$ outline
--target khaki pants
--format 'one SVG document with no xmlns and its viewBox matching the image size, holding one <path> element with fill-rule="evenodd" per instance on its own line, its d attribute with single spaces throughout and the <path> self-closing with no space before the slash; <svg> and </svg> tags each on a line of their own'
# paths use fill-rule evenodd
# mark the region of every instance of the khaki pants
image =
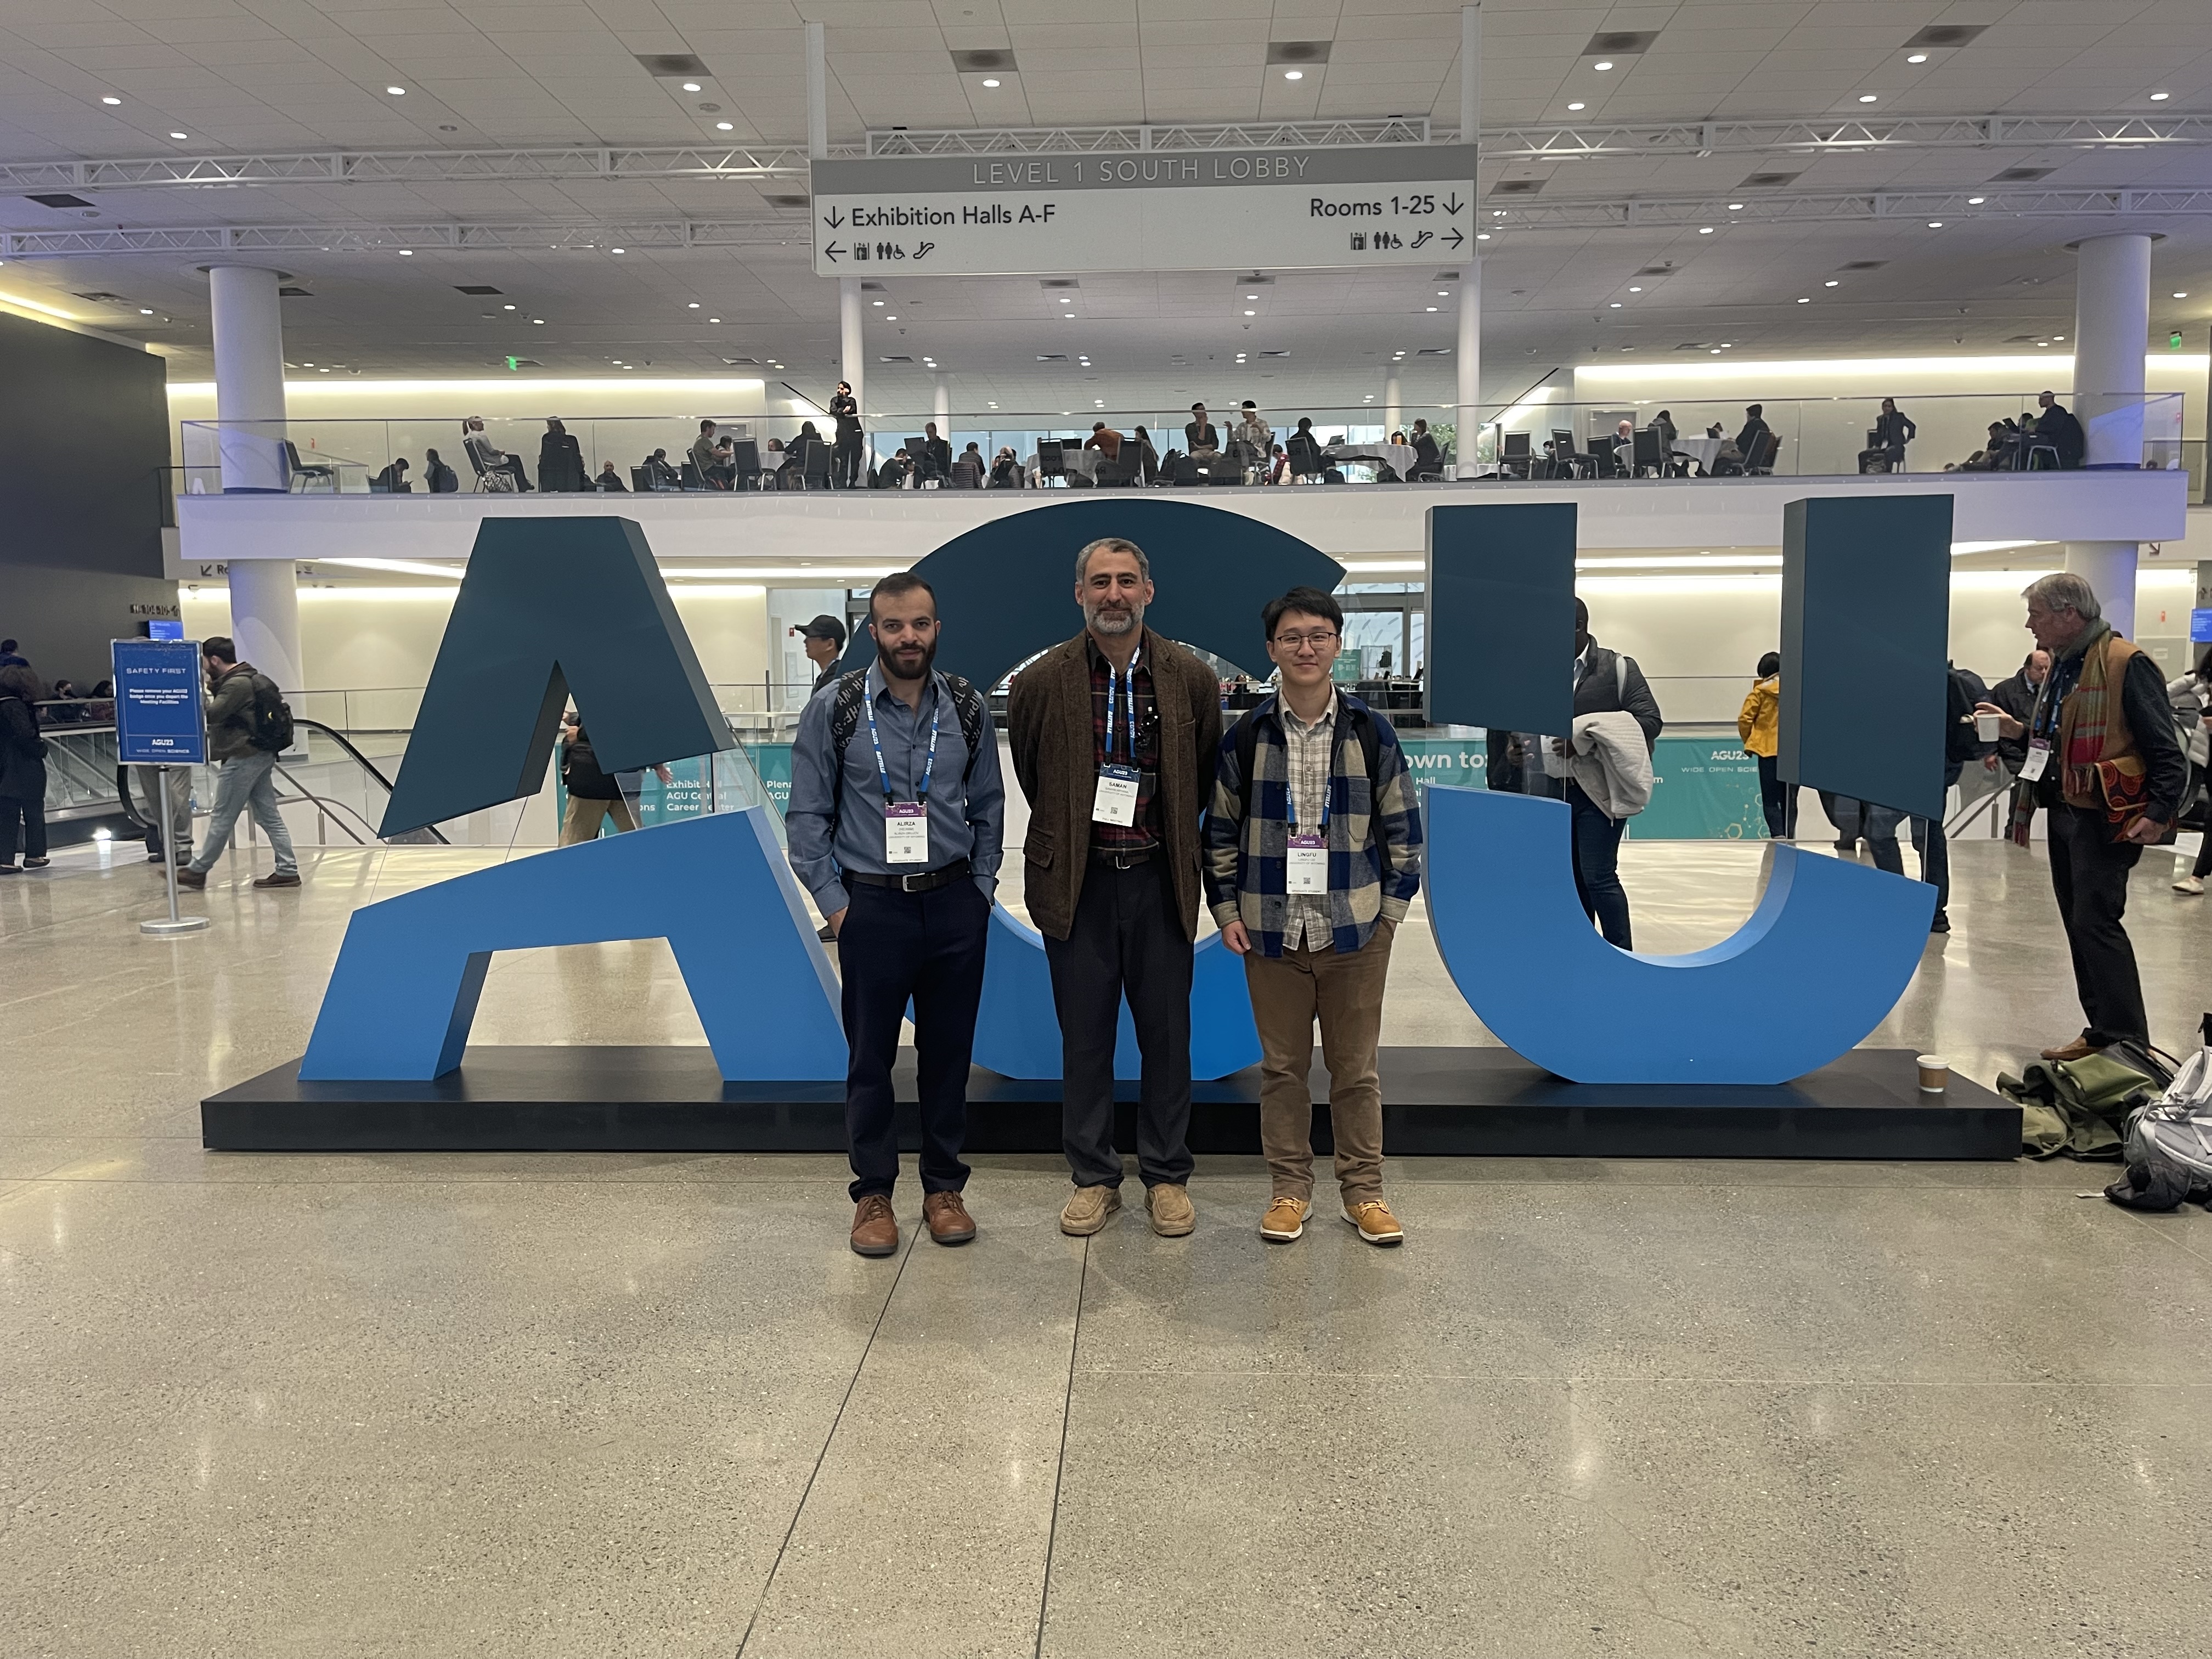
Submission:
<svg viewBox="0 0 2212 1659">
<path fill-rule="evenodd" d="M 638 826 L 629 802 L 624 799 L 588 799 L 570 795 L 568 801 L 560 840 L 562 847 L 586 842 L 598 838 L 605 818 L 612 817 L 618 832 L 635 830 Z"/>
<path fill-rule="evenodd" d="M 1309 1085 L 1314 1024 L 1318 1017 L 1325 1061 L 1329 1072 L 1335 1172 L 1346 1205 L 1381 1198 L 1382 1146 L 1382 1102 L 1376 1060 L 1383 996 L 1395 922 L 1379 921 L 1364 949 L 1343 957 L 1332 950 L 1289 950 L 1279 959 L 1249 952 L 1244 958 L 1249 994 L 1262 1049 L 1261 1141 L 1271 1174 L 1272 1196 L 1311 1199 L 1313 1105 Z"/>
</svg>

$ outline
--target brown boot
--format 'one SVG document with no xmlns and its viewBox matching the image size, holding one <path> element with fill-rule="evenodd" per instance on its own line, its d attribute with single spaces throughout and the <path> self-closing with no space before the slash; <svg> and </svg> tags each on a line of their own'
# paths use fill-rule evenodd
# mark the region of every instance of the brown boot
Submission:
<svg viewBox="0 0 2212 1659">
<path fill-rule="evenodd" d="M 962 1193 L 949 1191 L 927 1194 L 924 1203 L 924 1218 L 933 1242 L 941 1245 L 958 1245 L 972 1241 L 976 1234 L 976 1225 L 965 1208 Z"/>
<path fill-rule="evenodd" d="M 885 1194 L 869 1194 L 858 1201 L 849 1243 L 854 1252 L 866 1257 L 878 1258 L 890 1256 L 899 1249 L 898 1230 L 890 1200 Z"/>
<path fill-rule="evenodd" d="M 2042 1051 L 2040 1057 L 2046 1061 L 2074 1061 L 2101 1051 L 2100 1046 L 2094 1045 L 2084 1036 L 2067 1044 Z"/>
</svg>

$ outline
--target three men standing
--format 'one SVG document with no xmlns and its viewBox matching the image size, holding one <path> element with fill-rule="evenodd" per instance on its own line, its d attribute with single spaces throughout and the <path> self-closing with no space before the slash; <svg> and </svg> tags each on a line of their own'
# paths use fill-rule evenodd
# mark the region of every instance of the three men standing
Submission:
<svg viewBox="0 0 2212 1659">
<path fill-rule="evenodd" d="M 1027 907 L 1044 940 L 1063 1044 L 1063 1139 L 1075 1187 L 1060 1218 L 1063 1231 L 1080 1237 L 1098 1231 L 1121 1206 L 1121 1158 L 1114 1144 L 1114 1061 L 1120 1006 L 1126 994 L 1143 1060 L 1137 1126 L 1139 1164 L 1153 1231 L 1169 1237 L 1191 1233 L 1196 1220 L 1186 1187 L 1194 1164 L 1186 1140 L 1191 1104 L 1190 995 L 1202 878 L 1199 827 L 1221 732 L 1218 680 L 1207 664 L 1143 625 L 1154 592 L 1146 556 L 1132 541 L 1108 537 L 1085 545 L 1076 558 L 1074 599 L 1085 615 L 1085 631 L 1025 666 L 1014 681 L 1007 711 L 1013 766 L 1032 811 L 1023 855 Z"/>
<path fill-rule="evenodd" d="M 1422 828 L 1413 781 L 1392 726 L 1333 683 L 1343 622 L 1339 603 L 1325 592 L 1302 586 L 1268 604 L 1261 613 L 1268 653 L 1279 669 L 1279 690 L 1248 711 L 1222 740 L 1206 831 L 1208 899 L 1227 948 L 1243 957 L 1262 1056 L 1261 1131 L 1273 1194 L 1259 1231 L 1271 1243 L 1295 1241 L 1313 1210 L 1311 1049 L 1316 1017 L 1331 1081 L 1331 1117 L 1342 1215 L 1371 1244 L 1401 1243 L 1404 1233 L 1382 1197 L 1382 1113 L 1377 1059 L 1384 988 L 1394 934 L 1419 888 Z"/>
<path fill-rule="evenodd" d="M 973 685 L 933 669 L 939 632 L 933 588 L 909 572 L 878 580 L 869 598 L 876 663 L 826 684 L 810 698 L 796 733 L 787 825 L 790 862 L 839 940 L 848 1060 L 847 1120 L 854 1215 L 850 1245 L 862 1256 L 890 1256 L 899 1245 L 891 1198 L 899 1169 L 892 1078 L 902 1019 L 912 1001 L 922 1139 L 920 1164 L 925 1222 L 934 1242 L 957 1245 L 975 1237 L 963 1202 L 966 1090 L 1003 834 L 1004 788 L 988 710 Z"/>
</svg>

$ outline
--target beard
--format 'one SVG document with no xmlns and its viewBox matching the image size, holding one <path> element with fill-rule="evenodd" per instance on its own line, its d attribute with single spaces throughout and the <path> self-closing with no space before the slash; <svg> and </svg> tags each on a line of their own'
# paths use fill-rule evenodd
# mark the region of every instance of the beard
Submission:
<svg viewBox="0 0 2212 1659">
<path fill-rule="evenodd" d="M 877 650 L 879 663 L 886 678 L 908 681 L 927 678 L 932 669 L 937 647 L 933 639 L 927 646 L 917 648 L 910 644 L 899 648 L 898 653 L 878 641 Z"/>
<path fill-rule="evenodd" d="M 1146 611 L 1142 602 L 1109 600 L 1094 605 L 1086 603 L 1083 607 L 1087 626 L 1094 633 L 1109 636 L 1116 636 L 1128 633 L 1140 626 Z"/>
</svg>

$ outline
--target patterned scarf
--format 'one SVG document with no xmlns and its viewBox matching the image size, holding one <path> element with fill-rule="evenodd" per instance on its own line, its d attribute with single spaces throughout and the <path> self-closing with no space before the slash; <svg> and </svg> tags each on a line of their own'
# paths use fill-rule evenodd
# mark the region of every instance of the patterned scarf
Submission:
<svg viewBox="0 0 2212 1659">
<path fill-rule="evenodd" d="M 2112 632 L 2109 624 L 2100 623 L 2054 662 L 2031 720 L 2030 735 L 2042 734 L 2053 739 L 2062 797 L 2087 798 L 2106 802 L 2108 830 L 2116 837 L 2143 809 L 2146 778 L 2141 762 L 2131 756 L 2112 763 L 2104 758 L 2111 728 L 2109 674 Z M 2010 839 L 2027 848 L 2038 795 L 2033 783 L 2015 786 Z M 2079 659 L 2078 684 L 2060 694 L 2063 664 Z"/>
</svg>

